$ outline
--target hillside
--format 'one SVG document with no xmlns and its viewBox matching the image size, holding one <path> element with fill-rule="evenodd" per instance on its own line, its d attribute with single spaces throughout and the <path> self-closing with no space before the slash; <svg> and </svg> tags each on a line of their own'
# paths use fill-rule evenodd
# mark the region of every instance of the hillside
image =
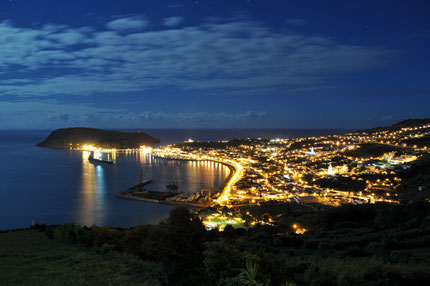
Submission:
<svg viewBox="0 0 430 286">
<path fill-rule="evenodd" d="M 367 143 L 365 144 L 361 144 L 359 149 L 349 150 L 343 153 L 344 155 L 349 156 L 360 158 L 378 157 L 390 152 L 398 152 L 400 153 L 410 149 L 404 147 L 388 145 L 384 144 L 371 143 Z"/>
<path fill-rule="evenodd" d="M 395 131 L 399 130 L 403 128 L 413 128 L 422 125 L 429 124 L 430 122 L 430 118 L 418 118 L 416 119 L 408 119 L 394 124 L 390 126 L 386 126 L 373 128 L 370 129 L 360 130 L 352 133 L 360 133 L 365 132 L 369 134 L 385 131 Z"/>
<path fill-rule="evenodd" d="M 160 140 L 145 133 L 135 132 L 134 133 L 88 128 L 77 127 L 75 128 L 68 128 L 55 130 L 42 142 L 36 145 L 38 146 L 56 148 L 65 148 L 76 147 L 84 145 L 93 145 L 104 148 L 116 148 L 120 149 L 131 148 L 138 148 L 143 145 L 151 146 L 160 142 Z"/>
<path fill-rule="evenodd" d="M 130 255 L 119 253 L 110 253 L 103 255 L 100 250 L 86 248 L 55 240 L 49 239 L 45 233 L 27 229 L 23 230 L 0 233 L 0 265 L 1 285 L 158 285 L 153 276 L 155 265 L 149 262 L 145 262 Z"/>
<path fill-rule="evenodd" d="M 244 229 L 235 229 L 229 225 L 222 233 L 216 230 L 206 231 L 198 217 L 184 208 L 173 208 L 168 218 L 155 225 L 141 225 L 128 229 L 97 227 L 83 227 L 68 223 L 60 226 L 40 227 L 35 230 L 28 230 L 0 233 L 0 265 L 1 285 L 175 285 L 180 286 L 257 285 L 427 285 L 430 278 L 430 206 L 426 203 L 398 205 L 383 204 L 369 205 L 348 205 L 335 208 L 325 208 L 319 211 L 292 204 L 267 203 L 260 206 L 247 206 L 240 210 L 263 221 L 268 219 L 268 213 L 273 213 L 272 225 L 258 225 Z M 295 234 L 294 225 L 304 226 L 307 231 L 301 235 Z M 226 209 L 222 212 L 226 214 L 232 210 Z"/>
</svg>

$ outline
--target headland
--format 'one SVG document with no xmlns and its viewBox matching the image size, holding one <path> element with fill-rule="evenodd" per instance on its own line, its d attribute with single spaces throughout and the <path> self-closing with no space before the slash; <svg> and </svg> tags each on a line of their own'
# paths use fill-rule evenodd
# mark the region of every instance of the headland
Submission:
<svg viewBox="0 0 430 286">
<path fill-rule="evenodd" d="M 151 146 L 160 143 L 160 140 L 145 133 L 139 132 L 125 132 L 92 128 L 76 127 L 72 128 L 68 128 L 58 129 L 52 132 L 44 141 L 40 142 L 37 146 L 64 149 L 78 149 L 85 145 L 94 145 L 102 148 L 117 149 L 138 148 L 142 146 Z"/>
</svg>

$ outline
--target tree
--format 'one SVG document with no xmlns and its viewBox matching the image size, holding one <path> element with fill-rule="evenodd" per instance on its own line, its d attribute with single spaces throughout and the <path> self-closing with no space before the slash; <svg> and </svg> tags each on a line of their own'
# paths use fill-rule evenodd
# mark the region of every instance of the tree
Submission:
<svg viewBox="0 0 430 286">
<path fill-rule="evenodd" d="M 257 264 L 256 262 L 252 262 L 251 259 L 247 259 L 246 262 L 246 268 L 241 270 L 239 277 L 240 284 L 245 286 L 259 286 L 268 285 L 268 283 L 264 284 L 256 282 L 257 274 Z"/>
<path fill-rule="evenodd" d="M 219 281 L 234 277 L 240 273 L 240 269 L 243 265 L 243 259 L 241 254 L 238 249 L 234 246 L 224 241 L 217 241 L 213 242 L 205 242 L 204 261 L 205 271 L 209 278 L 213 281 Z"/>
</svg>

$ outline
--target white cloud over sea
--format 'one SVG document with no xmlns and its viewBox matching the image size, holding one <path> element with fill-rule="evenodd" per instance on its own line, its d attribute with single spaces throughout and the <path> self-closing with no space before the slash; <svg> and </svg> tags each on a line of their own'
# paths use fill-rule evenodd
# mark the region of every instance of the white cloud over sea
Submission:
<svg viewBox="0 0 430 286">
<path fill-rule="evenodd" d="M 41 128 L 38 126 L 44 126 L 44 128 L 56 128 L 68 126 L 88 126 L 99 127 L 120 128 L 126 126 L 129 128 L 142 128 L 146 126 L 159 127 L 176 127 L 181 128 L 185 126 L 192 127 L 212 126 L 216 123 L 221 124 L 227 124 L 233 122 L 239 126 L 245 125 L 250 122 L 257 122 L 269 116 L 267 112 L 263 111 L 248 111 L 240 113 L 214 112 L 165 112 L 161 111 L 155 112 L 149 111 L 135 112 L 119 109 L 103 108 L 79 104 L 60 104 L 56 102 L 51 102 L 19 101 L 17 102 L 0 102 L 0 129 L 7 129 L 11 127 L 21 129 L 26 129 Z"/>
<path fill-rule="evenodd" d="M 259 23 L 247 20 L 238 20 L 221 23 L 209 22 L 196 26 L 184 26 L 182 17 L 166 18 L 159 29 L 152 25 L 146 18 L 139 16 L 115 17 L 104 24 L 104 28 L 87 27 L 71 27 L 63 25 L 47 24 L 42 26 L 20 27 L 9 21 L 0 22 L 0 96 L 32 97 L 55 96 L 81 96 L 104 93 L 140 92 L 151 89 L 168 86 L 186 91 L 199 90 L 202 95 L 221 89 L 263 89 L 282 86 L 296 88 L 324 84 L 329 78 L 344 74 L 365 72 L 385 65 L 391 51 L 380 48 L 346 44 L 326 37 L 277 32 Z"/>
</svg>

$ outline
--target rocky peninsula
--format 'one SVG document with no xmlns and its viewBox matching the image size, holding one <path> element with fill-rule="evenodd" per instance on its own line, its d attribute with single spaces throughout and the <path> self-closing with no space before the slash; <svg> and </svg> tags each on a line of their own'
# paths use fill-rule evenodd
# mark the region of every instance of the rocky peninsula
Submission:
<svg viewBox="0 0 430 286">
<path fill-rule="evenodd" d="M 70 128 L 58 129 L 52 132 L 44 141 L 36 145 L 38 146 L 63 149 L 73 148 L 85 145 L 92 145 L 104 148 L 114 148 L 118 149 L 137 148 L 144 145 L 149 146 L 160 143 L 160 140 L 145 133 L 139 132 L 126 132 L 107 130 L 92 128 L 74 127 L 76 128 Z"/>
</svg>

